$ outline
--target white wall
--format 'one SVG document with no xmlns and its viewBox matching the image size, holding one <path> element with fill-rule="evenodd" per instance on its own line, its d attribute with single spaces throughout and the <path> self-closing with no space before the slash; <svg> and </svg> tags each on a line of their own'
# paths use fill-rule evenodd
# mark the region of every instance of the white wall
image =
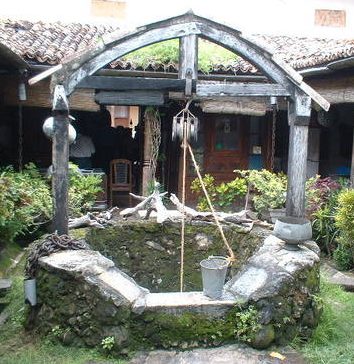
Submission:
<svg viewBox="0 0 354 364">
<path fill-rule="evenodd" d="M 235 0 L 181 0 L 177 1 L 163 0 L 126 0 L 127 6 L 127 14 L 126 27 L 131 27 L 140 24 L 145 24 L 184 13 L 192 8 L 195 13 L 222 22 L 229 24 L 238 29 L 253 33 L 260 32 L 274 34 L 296 34 L 308 36 L 312 35 L 330 37 L 354 37 L 354 0 L 249 0 L 245 1 Z M 5 17 L 9 16 L 18 18 L 78 21 L 84 22 L 90 20 L 90 8 L 91 0 L 2 0 L 0 8 L 0 16 Z M 315 27 L 314 22 L 316 9 L 323 9 L 346 10 L 347 28 Z"/>
</svg>

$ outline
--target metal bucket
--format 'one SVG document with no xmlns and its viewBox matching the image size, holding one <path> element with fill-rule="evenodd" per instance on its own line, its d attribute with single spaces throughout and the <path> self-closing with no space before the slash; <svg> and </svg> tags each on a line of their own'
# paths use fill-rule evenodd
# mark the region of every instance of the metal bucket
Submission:
<svg viewBox="0 0 354 364">
<path fill-rule="evenodd" d="M 202 260 L 200 263 L 202 275 L 203 287 L 203 294 L 213 299 L 217 299 L 221 297 L 223 288 L 225 281 L 228 265 L 229 267 L 229 262 L 226 257 L 216 256 L 211 256 L 206 259 Z"/>
</svg>

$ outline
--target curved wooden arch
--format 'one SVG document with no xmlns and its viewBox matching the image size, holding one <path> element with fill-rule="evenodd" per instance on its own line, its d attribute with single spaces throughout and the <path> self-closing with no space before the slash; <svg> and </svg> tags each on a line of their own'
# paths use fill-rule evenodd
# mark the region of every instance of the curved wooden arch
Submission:
<svg viewBox="0 0 354 364">
<path fill-rule="evenodd" d="M 96 72 L 112 61 L 121 57 L 133 51 L 155 43 L 175 38 L 179 38 L 191 35 L 196 35 L 209 40 L 238 54 L 255 65 L 272 81 L 285 87 L 290 94 L 291 99 L 296 102 L 299 96 L 308 96 L 324 109 L 328 110 L 330 105 L 325 99 L 309 86 L 303 82 L 302 76 L 282 61 L 278 59 L 264 48 L 256 44 L 236 30 L 226 26 L 190 13 L 186 14 L 141 27 L 129 33 L 120 33 L 104 38 L 102 42 L 89 51 L 65 64 L 62 70 L 53 76 L 53 84 L 64 84 L 67 95 L 71 94 L 80 81 Z"/>
</svg>

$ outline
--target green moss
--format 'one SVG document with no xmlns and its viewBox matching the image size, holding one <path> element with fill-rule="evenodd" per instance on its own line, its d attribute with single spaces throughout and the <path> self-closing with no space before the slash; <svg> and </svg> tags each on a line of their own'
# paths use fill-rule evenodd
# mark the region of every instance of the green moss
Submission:
<svg viewBox="0 0 354 364">
<path fill-rule="evenodd" d="M 259 317 L 258 311 L 252 306 L 245 307 L 239 306 L 235 306 L 228 311 L 223 317 L 212 317 L 199 313 L 186 312 L 180 315 L 176 315 L 164 313 L 146 313 L 141 316 L 137 316 L 133 318 L 131 327 L 132 335 L 134 339 L 133 346 L 140 347 L 142 342 L 146 347 L 174 347 L 185 348 L 197 346 L 214 346 L 234 341 L 250 342 L 254 340 L 255 334 L 259 331 L 261 327 L 258 323 Z"/>
<path fill-rule="evenodd" d="M 138 284 L 149 289 L 153 292 L 169 292 L 179 290 L 179 276 L 175 273 L 180 271 L 180 225 L 173 223 L 158 224 L 151 221 L 127 221 L 105 229 L 88 229 L 86 238 L 92 249 L 100 251 L 105 256 L 113 260 L 118 267 L 136 280 Z M 199 262 L 210 255 L 228 255 L 217 228 L 213 225 L 207 224 L 203 225 L 187 224 L 185 237 L 184 272 L 184 287 L 185 291 L 202 290 L 202 283 Z M 255 234 L 246 234 L 237 227 L 225 226 L 225 234 L 233 249 L 238 259 L 232 270 L 238 269 L 252 254 L 261 242 L 261 238 Z M 205 250 L 199 250 L 195 238 L 200 233 L 206 235 L 213 243 Z M 160 251 L 149 246 L 145 242 L 152 242 L 160 247 Z"/>
</svg>

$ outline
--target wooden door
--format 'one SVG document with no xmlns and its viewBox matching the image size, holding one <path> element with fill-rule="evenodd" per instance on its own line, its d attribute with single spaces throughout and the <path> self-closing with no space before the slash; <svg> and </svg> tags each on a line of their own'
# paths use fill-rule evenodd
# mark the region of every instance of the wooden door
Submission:
<svg viewBox="0 0 354 364">
<path fill-rule="evenodd" d="M 204 161 L 204 172 L 213 175 L 217 183 L 230 181 L 235 178 L 234 169 L 248 169 L 249 131 L 249 116 L 241 115 L 208 115 L 206 118 Z"/>
</svg>

